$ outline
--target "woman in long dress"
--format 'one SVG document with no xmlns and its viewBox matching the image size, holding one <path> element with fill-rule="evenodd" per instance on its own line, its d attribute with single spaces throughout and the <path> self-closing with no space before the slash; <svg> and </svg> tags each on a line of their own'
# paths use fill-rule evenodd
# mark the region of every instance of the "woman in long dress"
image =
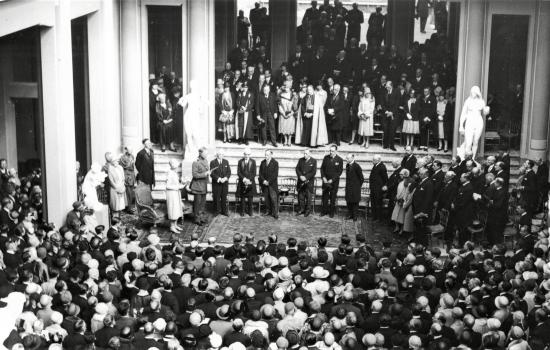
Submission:
<svg viewBox="0 0 550 350">
<path fill-rule="evenodd" d="M 283 134 L 284 138 L 283 146 L 291 146 L 292 136 L 295 132 L 295 114 L 293 110 L 294 98 L 293 94 L 290 87 L 292 82 L 287 81 L 282 88 L 283 90 L 280 95 L 279 110 L 280 117 L 279 120 L 279 134 Z"/>
<path fill-rule="evenodd" d="M 314 96 L 315 96 L 314 103 L 314 108 L 312 120 L 312 130 L 311 137 L 310 146 L 314 147 L 327 145 L 328 141 L 328 134 L 326 125 L 324 108 L 327 98 L 327 92 L 323 90 L 322 85 L 318 83 Z"/>
<path fill-rule="evenodd" d="M 175 151 L 174 140 L 174 122 L 172 112 L 172 106 L 170 102 L 167 98 L 166 94 L 160 93 L 157 98 L 155 109 L 157 120 L 157 125 L 159 132 L 159 138 L 161 145 L 161 151 L 164 153 L 168 145 L 169 151 Z"/>
<path fill-rule="evenodd" d="M 392 214 L 391 219 L 395 224 L 395 228 L 393 232 L 401 234 L 403 231 L 403 226 L 405 219 L 405 209 L 403 206 L 407 195 L 408 189 L 407 187 L 410 181 L 409 178 L 410 172 L 406 169 L 402 169 L 399 174 L 400 178 L 403 180 L 398 184 L 395 201 L 395 205 Z"/>
<path fill-rule="evenodd" d="M 448 149 L 448 142 L 445 137 L 445 116 L 447 101 L 443 93 L 437 96 L 437 102 L 436 109 L 438 117 L 438 152 L 444 149 Z"/>
<path fill-rule="evenodd" d="M 119 216 L 119 212 L 125 209 L 127 205 L 126 191 L 124 170 L 116 159 L 112 159 L 109 167 L 108 168 L 108 174 L 110 185 L 110 207 L 113 212 L 113 216 Z"/>
<path fill-rule="evenodd" d="M 303 136 L 304 126 L 302 118 L 303 118 L 302 108 L 303 104 L 305 107 L 305 99 L 307 95 L 307 84 L 301 82 L 300 86 L 300 90 L 297 95 L 293 99 L 293 110 L 295 113 L 296 117 L 295 140 L 296 145 L 302 144 L 303 140 Z"/>
<path fill-rule="evenodd" d="M 361 138 L 362 136 L 362 142 L 361 146 L 366 148 L 370 147 L 369 146 L 370 137 L 374 135 L 373 126 L 373 120 L 375 105 L 375 100 L 369 87 L 365 87 L 362 96 L 360 97 L 357 115 L 357 117 L 359 120 L 358 133 Z"/>
<path fill-rule="evenodd" d="M 100 202 L 97 195 L 97 188 L 102 185 L 107 175 L 106 173 L 101 171 L 101 166 L 97 163 L 93 163 L 90 170 L 85 177 L 82 186 L 82 193 L 85 206 L 94 212 L 85 215 L 83 219 L 86 227 L 89 232 L 94 232 L 96 226 L 101 225 L 109 228 L 109 223 L 108 206 Z"/>
<path fill-rule="evenodd" d="M 475 159 L 479 143 L 484 126 L 484 118 L 490 111 L 482 97 L 480 89 L 477 85 L 471 88 L 470 96 L 466 100 L 463 106 L 460 118 L 459 132 L 464 135 L 464 142 L 461 146 L 460 155 L 463 159 L 465 154 L 471 152 L 473 155 L 473 159 Z"/>
<path fill-rule="evenodd" d="M 174 233 L 181 233 L 181 228 L 177 226 L 177 220 L 182 217 L 183 213 L 183 206 L 180 191 L 183 187 L 183 185 L 180 181 L 178 176 L 177 169 L 179 165 L 176 160 L 173 159 L 169 161 L 170 168 L 167 173 L 166 192 L 167 215 L 170 222 L 170 231 Z"/>
<path fill-rule="evenodd" d="M 409 98 L 405 106 L 405 118 L 403 122 L 402 133 L 406 135 L 406 146 L 410 146 L 413 147 L 414 141 L 414 135 L 418 135 L 420 131 L 419 125 L 418 114 L 418 107 L 415 90 L 411 89 L 409 93 Z"/>
<path fill-rule="evenodd" d="M 220 113 L 219 120 L 222 126 L 223 142 L 230 142 L 234 136 L 234 103 L 235 99 L 233 94 L 230 90 L 230 85 L 227 81 L 224 85 L 224 90 L 220 97 L 220 104 L 221 109 Z"/>
</svg>

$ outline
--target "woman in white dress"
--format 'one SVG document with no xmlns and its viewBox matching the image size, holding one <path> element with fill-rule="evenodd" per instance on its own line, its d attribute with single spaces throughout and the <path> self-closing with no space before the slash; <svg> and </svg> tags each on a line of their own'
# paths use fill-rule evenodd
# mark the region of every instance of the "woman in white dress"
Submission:
<svg viewBox="0 0 550 350">
<path fill-rule="evenodd" d="M 230 90 L 230 85 L 227 81 L 224 85 L 224 90 L 220 97 L 221 111 L 219 118 L 220 123 L 222 124 L 223 140 L 224 143 L 231 141 L 234 136 L 233 128 L 234 124 L 234 101 L 235 101 L 233 93 Z"/>
<path fill-rule="evenodd" d="M 373 128 L 373 120 L 375 105 L 375 101 L 372 93 L 370 87 L 365 87 L 364 92 L 360 99 L 358 109 L 357 116 L 359 119 L 358 133 L 361 138 L 362 136 L 362 142 L 361 146 L 365 148 L 369 148 L 370 137 L 374 135 Z"/>
<path fill-rule="evenodd" d="M 110 163 L 108 169 L 108 175 L 110 183 L 110 207 L 113 212 L 113 216 L 119 216 L 119 212 L 125 209 L 127 205 L 126 191 L 124 170 L 119 163 L 117 159 L 111 158 Z"/>
<path fill-rule="evenodd" d="M 280 95 L 279 110 L 280 117 L 279 120 L 279 134 L 283 134 L 284 138 L 283 146 L 291 146 L 292 139 L 292 135 L 294 135 L 296 126 L 295 125 L 295 114 L 293 110 L 294 95 L 291 90 L 291 81 L 287 81 L 282 88 L 282 91 Z"/>
<path fill-rule="evenodd" d="M 459 151 L 461 158 L 465 154 L 471 152 L 474 160 L 476 155 L 480 138 L 484 127 L 484 118 L 490 111 L 489 107 L 486 104 L 482 97 L 480 89 L 477 85 L 471 88 L 470 96 L 466 100 L 463 106 L 460 119 L 459 128 L 459 132 L 464 135 L 464 142 L 461 146 Z"/>
<path fill-rule="evenodd" d="M 403 230 L 403 226 L 405 218 L 405 208 L 403 207 L 408 190 L 407 186 L 410 173 L 408 169 L 402 169 L 399 174 L 401 181 L 398 185 L 397 190 L 395 201 L 395 205 L 392 213 L 391 220 L 395 222 L 395 227 L 393 232 L 401 234 Z"/>
<path fill-rule="evenodd" d="M 90 170 L 85 177 L 82 186 L 82 193 L 85 206 L 89 209 L 93 210 L 93 214 L 85 215 L 83 219 L 86 227 L 89 232 L 94 232 L 96 226 L 101 225 L 109 228 L 109 221 L 108 206 L 100 202 L 97 195 L 97 187 L 102 185 L 104 180 L 107 176 L 106 172 L 101 171 L 101 166 L 97 163 L 93 163 Z"/>
<path fill-rule="evenodd" d="M 321 146 L 328 144 L 328 135 L 326 123 L 325 119 L 324 106 L 326 102 L 327 98 L 327 92 L 323 90 L 322 85 L 318 83 L 315 93 L 315 95 L 312 122 L 312 130 L 311 137 L 310 146 L 314 147 Z"/>
<path fill-rule="evenodd" d="M 170 231 L 174 233 L 181 233 L 181 228 L 177 226 L 177 220 L 182 217 L 183 213 L 183 207 L 180 190 L 183 188 L 183 184 L 180 182 L 178 174 L 177 169 L 179 165 L 176 160 L 172 159 L 169 163 L 170 168 L 167 173 L 166 192 L 167 215 L 170 222 Z"/>
</svg>

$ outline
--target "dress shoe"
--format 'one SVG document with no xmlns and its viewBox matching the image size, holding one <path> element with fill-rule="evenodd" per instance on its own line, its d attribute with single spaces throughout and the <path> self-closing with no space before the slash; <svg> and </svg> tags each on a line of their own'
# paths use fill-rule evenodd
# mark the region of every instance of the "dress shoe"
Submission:
<svg viewBox="0 0 550 350">
<path fill-rule="evenodd" d="M 306 213 L 304 212 L 306 211 L 300 211 L 296 213 L 296 216 L 298 216 Z"/>
<path fill-rule="evenodd" d="M 355 223 L 357 221 L 357 217 L 353 217 L 352 219 Z"/>
<path fill-rule="evenodd" d="M 347 215 L 346 220 L 352 220 L 353 218 L 351 215 L 349 216 L 348 217 Z"/>
<path fill-rule="evenodd" d="M 334 214 L 332 213 L 330 213 L 329 216 L 330 218 L 334 218 Z"/>
<path fill-rule="evenodd" d="M 246 145 L 250 145 L 249 144 L 248 140 L 245 140 L 244 144 Z"/>
<path fill-rule="evenodd" d="M 243 217 L 244 217 L 244 212 L 240 212 L 240 216 Z"/>
<path fill-rule="evenodd" d="M 311 213 L 310 211 L 306 211 L 304 214 L 304 217 L 308 217 Z"/>
<path fill-rule="evenodd" d="M 279 216 L 277 215 L 273 215 L 273 218 L 276 220 L 280 219 L 279 218 Z"/>
<path fill-rule="evenodd" d="M 252 211 L 249 211 L 248 214 L 251 218 L 252 217 L 254 216 Z"/>
<path fill-rule="evenodd" d="M 172 152 L 176 152 L 177 151 L 176 148 L 173 147 L 168 149 Z"/>
<path fill-rule="evenodd" d="M 266 146 L 266 142 L 262 142 L 262 146 L 266 147 L 264 146 Z"/>
<path fill-rule="evenodd" d="M 277 143 L 273 142 L 272 143 L 273 148 L 274 147 L 278 147 Z"/>
<path fill-rule="evenodd" d="M 221 215 L 228 217 L 229 216 L 228 212 L 222 212 Z"/>
<path fill-rule="evenodd" d="M 396 148 L 392 146 L 392 147 L 389 148 L 393 151 L 396 151 Z"/>
<path fill-rule="evenodd" d="M 273 214 L 269 213 L 266 212 L 261 215 L 263 216 L 270 216 Z"/>
<path fill-rule="evenodd" d="M 326 215 L 328 214 L 324 212 L 322 212 L 318 215 L 321 217 L 325 216 Z"/>
<path fill-rule="evenodd" d="M 166 150 L 166 149 L 163 145 L 161 148 L 161 152 L 165 152 Z"/>
</svg>

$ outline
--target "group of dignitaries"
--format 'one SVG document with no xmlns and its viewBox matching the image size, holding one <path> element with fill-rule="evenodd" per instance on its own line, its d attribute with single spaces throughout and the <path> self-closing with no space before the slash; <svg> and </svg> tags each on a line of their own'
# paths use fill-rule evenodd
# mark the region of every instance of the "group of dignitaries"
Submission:
<svg viewBox="0 0 550 350">
<path fill-rule="evenodd" d="M 251 158 L 251 152 L 249 148 L 245 148 L 243 158 L 237 163 L 237 181 L 236 196 L 240 205 L 240 216 L 246 215 L 253 216 L 253 197 L 258 194 L 258 184 L 265 203 L 265 215 L 279 219 L 279 203 L 280 189 L 278 184 L 279 170 L 279 164 L 273 157 L 273 151 L 269 149 L 265 151 L 265 159 L 262 160 L 258 169 L 255 160 Z M 356 161 L 353 153 L 347 154 L 345 162 L 337 153 L 337 145 L 331 145 L 329 154 L 324 157 L 320 169 L 322 184 L 322 207 L 321 216 L 328 215 L 334 218 L 337 202 L 337 196 L 340 178 L 345 167 L 346 177 L 345 197 L 349 211 L 349 219 L 357 220 L 359 203 L 361 199 L 361 187 L 364 181 L 363 171 L 361 167 Z M 315 198 L 316 176 L 318 169 L 316 159 L 312 157 L 310 150 L 306 149 L 296 165 L 296 187 L 299 209 L 296 215 L 311 216 Z M 227 160 L 223 158 L 223 150 L 218 150 L 215 159 L 210 162 L 210 174 L 212 181 L 212 191 L 216 214 L 228 215 L 227 201 L 228 189 L 228 182 L 219 179 L 228 179 L 231 175 L 231 169 Z"/>
<path fill-rule="evenodd" d="M 315 0 L 305 14 L 297 45 L 286 61 L 279 67 L 273 67 L 268 47 L 260 42 L 251 47 L 244 39 L 230 52 L 224 69 L 219 73 L 216 88 L 216 114 L 218 129 L 218 138 L 226 142 L 246 143 L 258 136 L 259 143 L 288 146 L 293 143 L 313 147 L 342 142 L 356 143 L 368 147 L 371 137 L 383 135 L 383 148 L 394 150 L 395 135 L 400 132 L 408 146 L 415 143 L 426 150 L 435 141 L 438 149 L 448 151 L 448 146 L 452 141 L 454 122 L 456 72 L 445 34 L 435 34 L 423 44 L 415 43 L 403 53 L 394 45 L 382 46 L 384 16 L 379 9 L 370 16 L 367 43 L 361 43 L 359 36 L 363 16 L 356 6 L 348 12 L 339 0 L 333 5 L 328 1 L 318 8 Z M 340 35 L 339 23 L 349 19 L 347 34 L 344 26 L 344 37 Z"/>
<path fill-rule="evenodd" d="M 353 153 L 349 153 L 344 161 L 338 154 L 336 145 L 331 145 L 319 168 L 320 179 L 318 175 L 318 163 L 307 148 L 295 167 L 296 177 L 295 184 L 299 208 L 296 215 L 311 216 L 316 198 L 316 189 L 320 185 L 322 193 L 320 215 L 334 217 L 336 210 L 338 193 L 342 176 L 345 168 L 345 199 L 348 209 L 348 219 L 357 220 L 359 205 L 362 199 L 366 200 L 374 221 L 381 223 L 394 222 L 395 233 L 426 244 L 428 236 L 428 226 L 443 222 L 445 226 L 445 240 L 450 245 L 472 239 L 472 230 L 484 229 L 489 243 L 498 243 L 502 241 L 504 228 L 509 222 L 509 213 L 519 214 L 518 228 L 530 224 L 531 217 L 540 210 L 548 185 L 548 167 L 545 162 L 528 160 L 521 166 L 519 179 L 512 192 L 512 203 L 510 199 L 510 156 L 500 151 L 499 156 L 489 156 L 480 164 L 467 152 L 463 160 L 458 156 L 453 157 L 449 166 L 444 169 L 442 162 L 429 155 L 417 159 L 411 147 L 406 147 L 406 153 L 401 162 L 392 161 L 392 168 L 389 172 L 380 155 L 374 155 L 368 179 L 368 186 L 363 186 L 365 179 L 361 165 L 357 162 Z M 258 168 L 249 148 L 245 148 L 243 157 L 237 164 L 237 179 L 236 199 L 240 207 L 240 215 L 253 215 L 253 202 L 259 188 L 265 204 L 264 215 L 279 218 L 279 165 L 271 149 L 265 150 L 265 156 Z M 220 149 L 210 163 L 213 198 L 217 214 L 228 215 L 227 203 L 228 185 L 232 170 Z M 513 210 L 509 211 L 509 203 L 513 204 Z"/>
</svg>

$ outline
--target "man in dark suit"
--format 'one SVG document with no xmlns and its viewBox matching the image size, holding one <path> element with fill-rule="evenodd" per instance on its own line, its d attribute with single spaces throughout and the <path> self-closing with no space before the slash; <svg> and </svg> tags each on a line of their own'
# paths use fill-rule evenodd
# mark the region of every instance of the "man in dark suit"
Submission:
<svg viewBox="0 0 550 350">
<path fill-rule="evenodd" d="M 137 177 L 137 181 L 148 185 L 152 188 L 155 184 L 154 159 L 154 154 L 151 141 L 145 137 L 142 142 L 144 148 L 136 154 L 135 166 L 138 172 Z"/>
<path fill-rule="evenodd" d="M 504 181 L 503 185 L 506 190 L 508 190 L 509 184 L 509 172 L 508 174 L 504 168 L 505 166 L 504 162 L 498 161 L 495 164 L 495 172 L 496 170 L 495 176 L 496 178 L 500 178 L 504 180 Z"/>
<path fill-rule="evenodd" d="M 330 154 L 325 156 L 321 166 L 322 188 L 322 207 L 321 216 L 328 215 L 332 218 L 334 215 L 336 203 L 336 199 L 338 190 L 340 177 L 343 171 L 343 160 L 337 153 L 337 145 L 330 145 Z"/>
<path fill-rule="evenodd" d="M 507 215 L 508 205 L 508 193 L 504 186 L 504 181 L 500 178 L 494 179 L 494 190 L 490 192 L 491 196 L 488 198 L 488 214 L 486 227 L 487 237 L 490 244 L 496 244 L 502 242 L 503 238 L 503 232 L 508 219 Z"/>
<path fill-rule="evenodd" d="M 13 209 L 14 205 L 13 201 L 6 197 L 2 199 L 1 206 L 2 204 L 2 209 L 0 212 L 0 227 L 6 225 L 8 228 L 8 232 L 12 232 L 16 225 L 16 222 L 12 218 L 11 213 Z M 72 220 L 75 219 L 73 215 L 68 215 L 74 212 L 74 210 L 67 215 L 67 219 L 66 224 L 68 227 L 69 222 L 73 222 Z M 78 222 L 81 222 L 79 217 L 75 217 Z M 83 205 L 79 202 L 75 202 L 81 205 Z M 74 208 L 74 203 L 73 206 Z"/>
<path fill-rule="evenodd" d="M 364 15 L 362 11 L 358 9 L 358 4 L 353 2 L 352 8 L 347 14 L 345 19 L 348 24 L 347 42 L 349 47 L 349 41 L 353 38 L 360 40 L 361 24 L 364 23 Z"/>
<path fill-rule="evenodd" d="M 420 132 L 420 149 L 428 150 L 428 135 L 433 125 L 437 125 L 437 121 L 436 119 L 437 113 L 436 111 L 437 103 L 428 86 L 423 89 L 424 95 L 419 101 L 419 110 Z"/>
<path fill-rule="evenodd" d="M 261 17 L 262 17 L 261 13 L 260 2 L 256 2 L 253 9 L 250 10 L 249 15 L 249 19 L 251 24 L 252 36 L 252 44 L 256 44 L 256 39 L 260 36 L 261 22 Z"/>
<path fill-rule="evenodd" d="M 276 142 L 276 138 L 275 121 L 277 118 L 277 110 L 278 110 L 276 98 L 274 94 L 270 92 L 270 85 L 264 85 L 262 89 L 262 93 L 258 96 L 257 101 L 256 109 L 257 119 L 260 123 L 260 130 L 262 141 L 262 143 L 265 147 L 267 140 L 267 129 L 269 129 L 270 140 L 273 146 L 274 147 L 278 147 Z"/>
<path fill-rule="evenodd" d="M 82 202 L 77 201 L 73 203 L 73 210 L 67 213 L 65 225 L 74 232 L 79 232 L 80 227 L 83 223 L 82 212 L 85 208 Z M 2 204 L 3 211 L 1 215 L 3 215 L 7 208 L 3 199 Z M 4 222 L 4 217 L 5 216 L 0 216 L 0 224 L 9 224 L 6 222 Z M 9 203 L 11 201 L 8 199 Z"/>
<path fill-rule="evenodd" d="M 384 114 L 382 117 L 382 121 L 384 134 L 383 139 L 383 145 L 384 149 L 390 149 L 394 151 L 396 150 L 394 146 L 394 137 L 398 115 L 398 112 L 400 100 L 399 94 L 397 90 L 393 89 L 393 84 L 390 80 L 386 84 L 386 92 L 383 99 L 383 108 Z"/>
<path fill-rule="evenodd" d="M 411 146 L 406 146 L 405 150 L 406 154 L 403 158 L 401 162 L 401 167 L 406 169 L 409 170 L 409 171 L 411 175 L 416 171 L 416 167 L 417 159 L 415 155 Z"/>
<path fill-rule="evenodd" d="M 543 160 L 542 158 L 539 158 L 536 163 L 537 165 L 536 177 L 537 181 L 537 185 L 539 192 L 539 200 L 537 203 L 537 211 L 542 211 L 543 207 L 543 204 L 546 200 L 547 195 L 548 197 L 549 181 L 548 183 L 549 171 L 548 162 Z"/>
<path fill-rule="evenodd" d="M 392 172 L 387 181 L 386 186 L 387 189 L 386 192 L 387 197 L 389 200 L 388 208 L 394 208 L 397 191 L 398 186 L 402 179 L 400 175 L 401 171 L 404 169 L 399 162 L 394 160 L 392 163 Z"/>
<path fill-rule="evenodd" d="M 244 217 L 245 198 L 247 202 L 247 212 L 249 216 L 253 216 L 252 205 L 253 197 L 256 193 L 256 184 L 255 180 L 256 174 L 256 164 L 254 160 L 250 158 L 251 152 L 249 148 L 245 148 L 244 152 L 244 156 L 238 163 L 238 175 L 237 192 L 236 196 L 240 199 L 240 215 Z"/>
<path fill-rule="evenodd" d="M 243 81 L 242 87 L 236 98 L 236 106 L 237 108 L 235 118 L 235 133 L 237 141 L 242 144 L 248 145 L 248 140 L 253 138 L 253 120 L 254 96 L 252 92 L 248 88 L 248 83 Z"/>
<path fill-rule="evenodd" d="M 353 221 L 357 221 L 357 215 L 358 211 L 359 203 L 361 199 L 361 188 L 364 181 L 363 171 L 359 164 L 355 160 L 355 154 L 349 153 L 346 159 L 347 163 L 346 168 L 346 179 L 345 198 L 348 210 L 348 219 L 352 219 Z"/>
<path fill-rule="evenodd" d="M 451 171 L 447 171 L 444 176 L 444 182 L 442 187 L 439 192 L 434 192 L 434 196 L 435 200 L 434 205 L 437 209 L 439 211 L 443 209 L 450 211 L 452 202 L 456 195 L 458 188 L 457 182 L 455 180 L 456 174 Z"/>
<path fill-rule="evenodd" d="M 386 184 L 388 179 L 387 170 L 385 166 L 381 161 L 381 156 L 376 154 L 373 158 L 373 168 L 372 168 L 369 176 L 370 196 L 373 218 L 374 221 L 378 221 L 383 219 L 382 207 L 383 199 L 383 192 L 387 189 Z"/>
<path fill-rule="evenodd" d="M 304 152 L 304 157 L 300 158 L 295 169 L 298 177 L 297 185 L 299 206 L 300 206 L 300 210 L 296 215 L 304 214 L 305 218 L 311 214 L 312 204 L 314 200 L 315 176 L 317 169 L 317 164 L 315 159 L 311 156 L 310 152 L 307 148 Z"/>
<path fill-rule="evenodd" d="M 461 244 L 467 239 L 467 228 L 471 223 L 473 218 L 474 212 L 473 185 L 470 183 L 471 179 L 471 173 L 463 173 L 460 178 L 460 185 L 455 198 L 451 205 L 451 214 L 453 226 L 459 231 L 459 240 Z"/>
<path fill-rule="evenodd" d="M 215 206 L 216 215 L 221 214 L 228 217 L 227 201 L 228 187 L 229 179 L 231 175 L 231 169 L 227 160 L 223 158 L 224 154 L 222 149 L 218 149 L 215 159 L 210 162 L 210 166 L 212 183 L 212 193 Z"/>
<path fill-rule="evenodd" d="M 277 219 L 279 215 L 279 204 L 278 181 L 279 164 L 273 157 L 273 150 L 266 150 L 265 155 L 265 159 L 260 163 L 259 181 L 264 197 L 266 208 L 266 213 L 263 215 L 270 215 Z"/>
<path fill-rule="evenodd" d="M 295 53 L 289 57 L 288 62 L 288 69 L 291 74 L 296 82 L 299 82 L 307 73 L 307 69 L 308 57 L 302 51 L 302 47 L 299 43 L 296 47 Z"/>
<path fill-rule="evenodd" d="M 379 46 L 381 45 L 384 39 L 385 31 L 385 15 L 382 14 L 382 7 L 376 7 L 376 11 L 370 14 L 368 21 L 367 39 L 368 47 Z"/>
<path fill-rule="evenodd" d="M 429 171 L 425 168 L 421 168 L 418 173 L 419 175 L 420 181 L 415 190 L 412 201 L 415 229 L 415 241 L 423 244 L 427 244 L 426 230 L 426 226 L 428 222 L 432 208 L 433 202 L 433 185 L 429 177 Z"/>
<path fill-rule="evenodd" d="M 444 183 L 445 174 L 442 169 L 442 165 L 441 161 L 437 160 L 435 160 L 432 164 L 433 174 L 431 175 L 431 179 L 433 186 L 433 191 L 434 195 L 438 195 L 443 187 Z"/>
<path fill-rule="evenodd" d="M 341 88 L 339 84 L 334 84 L 334 93 L 329 97 L 328 106 L 328 113 L 326 117 L 329 130 L 329 142 L 336 144 L 338 147 L 340 144 L 343 123 L 347 118 L 349 111 L 350 110 L 346 111 L 346 103 L 340 93 Z"/>
<path fill-rule="evenodd" d="M 526 206 L 527 211 L 531 214 L 535 211 L 538 201 L 537 177 L 533 169 L 535 165 L 534 161 L 530 160 L 525 161 L 526 172 L 522 180 L 521 186 L 520 188 L 522 197 Z"/>
</svg>

